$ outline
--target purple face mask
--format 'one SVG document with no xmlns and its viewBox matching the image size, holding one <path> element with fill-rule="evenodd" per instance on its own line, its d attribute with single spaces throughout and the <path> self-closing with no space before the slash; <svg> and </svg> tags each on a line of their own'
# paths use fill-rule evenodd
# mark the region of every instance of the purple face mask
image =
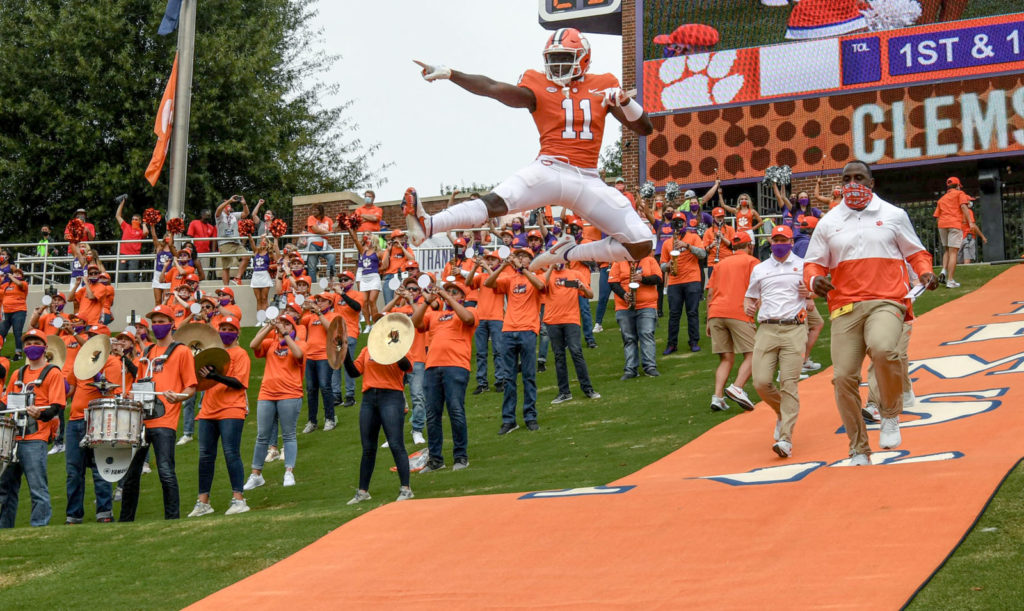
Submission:
<svg viewBox="0 0 1024 611">
<path fill-rule="evenodd" d="M 296 336 L 296 332 L 294 329 L 287 335 L 290 337 L 294 340 Z M 287 342 L 286 341 L 285 339 L 280 339 L 280 344 L 281 346 L 285 346 Z"/>
<path fill-rule="evenodd" d="M 46 346 L 33 345 L 24 347 L 24 352 L 27 358 L 32 361 L 37 360 L 43 357 L 46 350 Z"/>
<path fill-rule="evenodd" d="M 60 305 L 55 305 L 54 308 L 55 312 L 62 312 L 65 306 L 65 304 L 58 304 Z"/>
<path fill-rule="evenodd" d="M 155 322 L 152 326 L 152 330 L 155 337 L 159 340 L 164 339 L 171 331 L 173 327 L 173 323 L 169 323 L 155 324 Z"/>
<path fill-rule="evenodd" d="M 805 208 L 809 205 L 809 198 L 800 198 L 797 200 L 800 207 Z"/>
<path fill-rule="evenodd" d="M 226 346 L 233 344 L 237 339 L 239 335 L 237 332 L 219 332 L 219 334 L 223 344 Z"/>
<path fill-rule="evenodd" d="M 222 306 L 226 306 L 231 304 L 231 299 L 229 298 L 223 298 L 219 300 L 220 305 Z"/>
<path fill-rule="evenodd" d="M 770 247 L 773 254 L 776 258 L 781 259 L 785 259 L 789 254 L 792 251 L 793 245 L 792 243 L 773 243 Z"/>
</svg>

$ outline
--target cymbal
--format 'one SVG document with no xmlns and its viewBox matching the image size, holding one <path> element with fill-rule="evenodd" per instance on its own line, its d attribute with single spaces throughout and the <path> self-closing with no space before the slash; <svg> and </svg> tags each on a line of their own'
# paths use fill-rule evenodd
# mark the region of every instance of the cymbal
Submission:
<svg viewBox="0 0 1024 611">
<path fill-rule="evenodd" d="M 227 373 L 230 362 L 230 356 L 224 348 L 218 347 L 210 347 L 202 350 L 194 356 L 195 370 L 198 382 L 197 386 L 197 390 L 204 391 L 214 386 L 217 383 L 207 378 L 203 378 L 199 377 L 200 370 L 208 366 L 213 366 L 218 374 L 224 375 Z"/>
<path fill-rule="evenodd" d="M 389 313 L 379 320 L 375 322 L 367 340 L 367 346 L 371 358 L 376 362 L 383 365 L 394 364 L 407 354 L 415 339 L 415 329 L 409 316 L 401 313 Z"/>
<path fill-rule="evenodd" d="M 326 336 L 327 339 L 326 344 L 327 357 L 330 367 L 336 370 L 341 368 L 344 362 L 344 351 L 348 350 L 346 325 L 342 316 L 336 316 L 329 325 Z"/>
<path fill-rule="evenodd" d="M 88 384 L 98 389 L 103 395 L 109 394 L 113 390 L 121 387 L 120 385 L 112 383 L 106 380 L 103 380 L 99 382 L 92 382 Z"/>
<path fill-rule="evenodd" d="M 187 345 L 194 355 L 206 348 L 221 347 L 222 345 L 218 332 L 209 325 L 202 323 L 193 323 L 184 324 L 174 332 L 173 341 Z"/>
<path fill-rule="evenodd" d="M 67 348 L 65 342 L 55 335 L 49 335 L 46 339 L 47 346 L 45 356 L 48 363 L 56 366 L 62 368 L 67 357 Z"/>
<path fill-rule="evenodd" d="M 102 370 L 110 354 L 110 337 L 102 334 L 93 336 L 83 344 L 76 356 L 73 368 L 73 372 L 76 378 L 83 380 L 91 379 Z"/>
</svg>

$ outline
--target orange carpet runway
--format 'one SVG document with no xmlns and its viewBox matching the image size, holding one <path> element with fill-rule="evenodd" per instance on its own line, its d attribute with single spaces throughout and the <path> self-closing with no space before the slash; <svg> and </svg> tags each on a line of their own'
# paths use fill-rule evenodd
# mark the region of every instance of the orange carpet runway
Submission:
<svg viewBox="0 0 1024 611">
<path fill-rule="evenodd" d="M 800 384 L 802 410 L 794 439 L 794 458 L 781 461 L 770 450 L 775 415 L 762 403 L 754 412 L 732 418 L 662 460 L 605 487 L 556 492 L 420 500 L 388 504 L 346 524 L 285 560 L 197 603 L 196 608 L 461 607 L 554 607 L 737 608 L 764 607 L 896 608 L 905 604 L 961 541 L 1001 481 L 1021 457 L 1020 431 L 1024 420 L 1024 375 L 1024 350 L 1024 302 L 1014 303 L 1024 282 L 1024 265 L 1007 271 L 976 292 L 924 315 L 915 322 L 910 352 L 918 404 L 903 416 L 903 444 L 898 450 L 875 453 L 872 467 L 840 468 L 848 447 L 834 404 L 829 370 Z M 409 572 L 410 558 L 419 558 L 417 570 Z"/>
</svg>

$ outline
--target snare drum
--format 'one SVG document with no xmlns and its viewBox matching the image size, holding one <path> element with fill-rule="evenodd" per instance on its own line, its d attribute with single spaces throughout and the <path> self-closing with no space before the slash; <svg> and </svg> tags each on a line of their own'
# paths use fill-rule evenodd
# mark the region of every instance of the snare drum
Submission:
<svg viewBox="0 0 1024 611">
<path fill-rule="evenodd" d="M 14 418 L 7 416 L 0 416 L 0 470 L 15 459 L 15 449 L 16 445 L 15 441 L 18 431 Z"/>
<path fill-rule="evenodd" d="M 143 426 L 143 407 L 139 402 L 125 400 L 119 397 L 98 399 L 90 401 L 85 411 L 86 432 L 82 442 L 82 447 L 135 447 L 141 445 Z"/>
</svg>

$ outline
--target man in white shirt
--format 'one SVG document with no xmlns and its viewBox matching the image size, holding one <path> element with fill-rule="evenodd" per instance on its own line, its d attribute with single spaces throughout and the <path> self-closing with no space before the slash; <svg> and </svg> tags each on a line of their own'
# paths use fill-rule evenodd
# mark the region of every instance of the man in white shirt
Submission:
<svg viewBox="0 0 1024 611">
<path fill-rule="evenodd" d="M 223 285 L 227 286 L 232 281 L 231 268 L 238 266 L 238 276 L 234 278 L 235 284 L 240 284 L 249 261 L 247 249 L 242 245 L 238 229 L 239 220 L 249 217 L 249 208 L 243 196 L 236 195 L 219 204 L 215 214 L 219 249 L 221 255 L 220 262 Z M 238 203 L 242 205 L 242 211 L 238 212 L 233 210 L 233 203 Z"/>
<path fill-rule="evenodd" d="M 752 374 L 754 387 L 760 396 L 777 414 L 772 450 L 783 459 L 792 455 L 792 435 L 799 410 L 798 382 L 800 377 L 807 336 L 806 300 L 808 293 L 803 281 L 803 260 L 792 252 L 794 240 L 791 227 L 778 224 L 771 232 L 771 257 L 754 267 L 744 299 L 744 311 L 751 316 L 757 315 L 759 325 L 755 337 Z M 773 384 L 777 369 L 779 373 L 779 388 Z"/>
</svg>

